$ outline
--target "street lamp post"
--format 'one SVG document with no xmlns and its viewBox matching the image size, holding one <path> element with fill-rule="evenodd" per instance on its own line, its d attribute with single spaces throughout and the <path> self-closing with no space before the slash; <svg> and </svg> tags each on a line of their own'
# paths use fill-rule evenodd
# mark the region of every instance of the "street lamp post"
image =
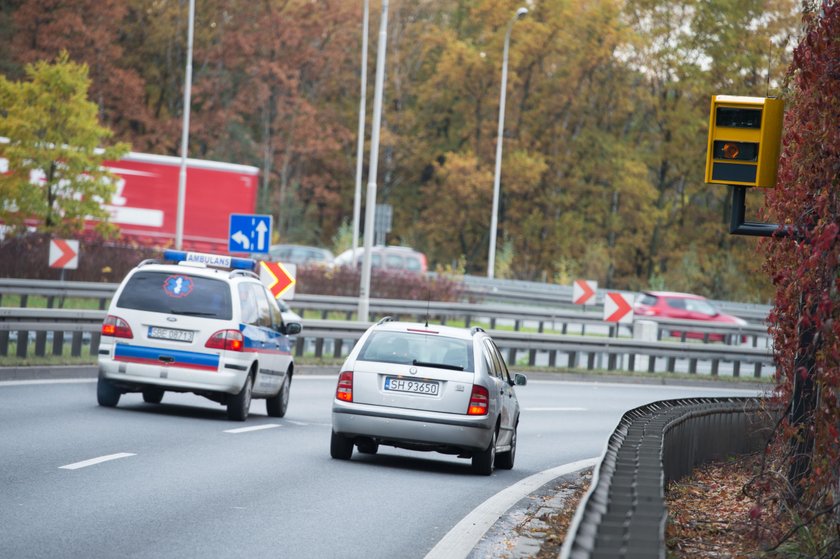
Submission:
<svg viewBox="0 0 840 559">
<path fill-rule="evenodd" d="M 528 13 L 528 8 L 520 7 L 508 23 L 504 43 L 501 88 L 499 110 L 497 139 L 492 207 L 487 277 L 491 279 L 494 277 L 497 230 L 498 224 L 498 212 L 500 192 L 500 179 L 502 155 L 507 76 L 509 45 L 513 24 Z"/>
<path fill-rule="evenodd" d="M 184 93 L 184 108 L 182 128 L 181 157 L 179 176 L 179 183 L 177 199 L 175 248 L 180 250 L 183 245 L 183 240 L 186 188 L 186 162 L 188 151 L 192 70 L 192 60 L 195 8 L 195 0 L 190 0 L 188 15 L 188 33 Z"/>
<path fill-rule="evenodd" d="M 371 251 L 373 243 L 377 185 L 378 157 L 380 134 L 387 37 L 388 0 L 382 0 L 381 9 L 380 28 L 378 40 L 377 61 L 374 89 L 374 101 L 371 140 L 369 172 L 368 178 L 363 242 L 364 246 L 357 317 L 358 321 L 367 322 L 369 317 L 369 306 L 371 275 Z"/>
<path fill-rule="evenodd" d="M 353 261 L 355 262 L 356 253 L 359 243 L 359 226 L 361 211 L 361 192 L 364 148 L 366 108 L 367 68 L 369 19 L 369 0 L 364 0 L 363 15 L 362 47 L 360 77 L 361 86 L 358 126 L 356 179 L 355 188 L 353 218 L 352 247 Z"/>
</svg>

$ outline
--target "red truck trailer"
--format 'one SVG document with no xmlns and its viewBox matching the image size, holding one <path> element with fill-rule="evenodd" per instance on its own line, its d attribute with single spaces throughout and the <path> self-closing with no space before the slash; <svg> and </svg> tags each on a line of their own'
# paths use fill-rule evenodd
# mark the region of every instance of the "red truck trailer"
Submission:
<svg viewBox="0 0 840 559">
<path fill-rule="evenodd" d="M 157 246 L 173 246 L 176 233 L 178 189 L 181 159 L 177 157 L 132 152 L 118 161 L 105 163 L 106 168 L 119 177 L 111 203 L 106 206 L 111 216 L 110 221 L 119 228 L 121 236 L 126 239 Z M 230 214 L 255 214 L 258 186 L 258 167 L 187 158 L 186 202 L 184 212 L 183 248 L 198 251 L 227 252 Z"/>
<path fill-rule="evenodd" d="M 106 208 L 110 214 L 110 221 L 117 226 L 123 239 L 153 246 L 174 246 L 176 232 L 177 206 L 181 157 L 131 152 L 118 161 L 107 161 L 103 164 L 118 177 L 114 196 Z M 255 214 L 258 186 L 258 167 L 187 158 L 186 202 L 184 212 L 183 248 L 196 251 L 227 252 L 230 220 L 230 214 Z M 7 143 L 8 139 L 0 137 L 0 173 L 8 172 L 8 160 L 2 157 L 2 144 Z M 44 178 L 34 172 L 30 179 L 35 185 Z"/>
</svg>

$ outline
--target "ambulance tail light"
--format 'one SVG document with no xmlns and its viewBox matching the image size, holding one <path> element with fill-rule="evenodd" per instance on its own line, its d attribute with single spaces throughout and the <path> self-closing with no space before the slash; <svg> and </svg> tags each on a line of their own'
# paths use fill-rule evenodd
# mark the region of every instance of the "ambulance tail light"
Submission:
<svg viewBox="0 0 840 559">
<path fill-rule="evenodd" d="M 244 337 L 240 331 L 231 329 L 229 330 L 221 330 L 213 334 L 208 340 L 205 345 L 206 348 L 240 352 L 244 351 Z"/>
<path fill-rule="evenodd" d="M 110 336 L 120 338 L 133 338 L 133 333 L 127 322 L 120 318 L 113 315 L 108 315 L 103 322 L 101 329 L 101 335 L 106 336 Z"/>
</svg>

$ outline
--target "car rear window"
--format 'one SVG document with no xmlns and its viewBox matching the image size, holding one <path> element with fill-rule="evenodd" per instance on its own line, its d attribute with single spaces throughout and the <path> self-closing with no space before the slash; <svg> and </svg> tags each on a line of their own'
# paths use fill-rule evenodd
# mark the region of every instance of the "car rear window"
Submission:
<svg viewBox="0 0 840 559">
<path fill-rule="evenodd" d="M 657 299 L 655 296 L 648 294 L 642 294 L 639 298 L 638 303 L 643 305 L 652 306 L 656 305 Z"/>
<path fill-rule="evenodd" d="M 388 254 L 385 257 L 385 264 L 386 268 L 393 269 L 404 269 L 404 262 L 402 257 L 398 255 Z"/>
<path fill-rule="evenodd" d="M 181 273 L 174 273 L 155 271 L 140 271 L 130 277 L 118 300 L 117 306 L 123 308 L 171 314 L 179 314 L 227 320 L 232 319 L 232 310 L 230 288 L 226 282 L 215 279 Z"/>
<path fill-rule="evenodd" d="M 406 257 L 406 270 L 418 272 L 422 271 L 422 267 L 419 259 L 412 257 Z"/>
<path fill-rule="evenodd" d="M 436 334 L 429 334 L 410 332 L 376 331 L 368 338 L 359 355 L 358 360 L 431 366 L 438 365 L 465 371 L 474 371 L 472 344 L 471 340 L 466 340 L 441 336 Z"/>
</svg>

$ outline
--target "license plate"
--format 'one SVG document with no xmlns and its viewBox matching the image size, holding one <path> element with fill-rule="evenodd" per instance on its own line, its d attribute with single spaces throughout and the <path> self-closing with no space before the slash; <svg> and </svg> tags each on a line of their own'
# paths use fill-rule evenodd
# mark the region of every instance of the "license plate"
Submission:
<svg viewBox="0 0 840 559">
<path fill-rule="evenodd" d="M 439 383 L 435 382 L 415 380 L 406 379 L 391 377 L 386 377 L 384 387 L 385 391 L 395 391 L 420 394 L 438 395 L 439 391 Z"/>
<path fill-rule="evenodd" d="M 165 328 L 155 327 L 149 327 L 148 336 L 150 338 L 169 340 L 187 342 L 192 342 L 194 333 L 191 331 Z"/>
</svg>

